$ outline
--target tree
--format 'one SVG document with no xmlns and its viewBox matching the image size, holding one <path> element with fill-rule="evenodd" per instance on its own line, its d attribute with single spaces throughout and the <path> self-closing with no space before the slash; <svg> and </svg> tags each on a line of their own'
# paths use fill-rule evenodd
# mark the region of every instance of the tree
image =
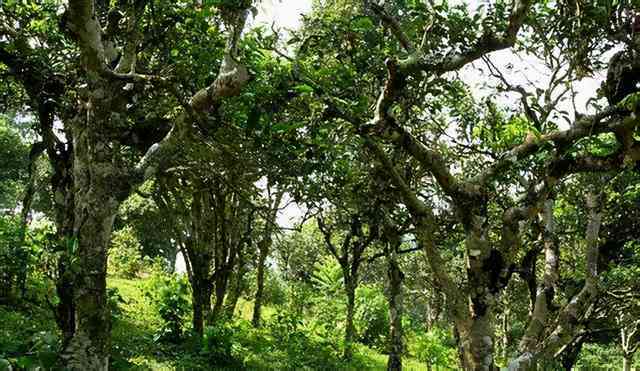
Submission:
<svg viewBox="0 0 640 371">
<path fill-rule="evenodd" d="M 238 60 L 238 46 L 250 3 L 232 4 L 220 3 L 215 15 L 226 24 L 227 41 L 222 53 L 219 74 L 187 100 L 166 73 L 167 47 L 161 40 L 145 40 L 143 35 L 153 27 L 175 28 L 176 23 L 148 22 L 157 12 L 146 12 L 146 1 L 134 1 L 116 4 L 79 0 L 71 1 L 63 17 L 56 16 L 57 5 L 50 1 L 33 11 L 41 22 L 27 25 L 20 21 L 29 11 L 21 5 L 13 4 L 2 10 L 4 19 L 17 22 L 2 22 L 2 61 L 31 97 L 33 110 L 38 112 L 42 135 L 49 149 L 49 158 L 56 170 L 54 191 L 60 210 L 59 233 L 73 243 L 77 262 L 72 281 L 65 284 L 73 287 L 73 309 L 76 326 L 70 330 L 64 353 L 65 362 L 70 369 L 107 369 L 109 355 L 109 317 L 105 288 L 106 256 L 113 220 L 119 206 L 136 187 L 166 166 L 175 155 L 178 146 L 187 144 L 195 122 L 215 124 L 216 120 L 210 114 L 218 109 L 223 98 L 238 94 L 248 80 L 248 71 Z M 181 107 L 182 113 L 173 117 L 168 125 L 161 114 L 155 117 L 172 129 L 156 139 L 146 130 L 141 138 L 134 131 L 138 122 L 148 125 L 155 119 L 144 115 L 149 111 L 145 103 L 155 107 L 164 103 L 170 108 Z M 199 13 L 177 4 L 164 17 L 180 15 L 195 18 Z M 68 143 L 64 143 L 53 134 L 54 117 L 62 121 Z M 29 38 L 48 40 L 51 50 L 30 47 Z M 64 32 L 78 48 L 70 49 L 56 29 L 55 23 L 61 23 Z M 127 148 L 145 153 L 132 162 Z M 74 53 L 80 53 L 80 66 L 72 62 Z M 199 18 L 201 26 L 207 23 L 208 16 Z M 47 58 L 57 58 L 56 63 L 46 63 Z M 165 8 L 171 8 L 171 4 L 161 4 Z M 152 73 L 141 74 L 141 69 Z"/>
<path fill-rule="evenodd" d="M 361 215 L 348 213 L 341 215 L 337 213 L 333 216 L 338 220 L 331 226 L 326 223 L 323 216 L 317 216 L 318 226 L 324 237 L 326 248 L 338 262 L 341 268 L 344 282 L 344 287 L 347 298 L 347 308 L 345 332 L 345 348 L 343 357 L 349 361 L 352 356 L 352 345 L 355 340 L 355 328 L 353 322 L 355 303 L 355 294 L 359 281 L 359 269 L 364 260 L 363 252 L 377 239 L 379 227 L 375 224 L 369 224 Z M 337 247 L 333 240 L 338 229 L 345 233 Z"/>
<path fill-rule="evenodd" d="M 371 162 L 384 169 L 400 200 L 413 216 L 416 236 L 423 247 L 439 288 L 446 293 L 449 303 L 449 315 L 455 324 L 463 367 L 469 369 L 491 369 L 495 363 L 493 323 L 499 297 L 514 273 L 527 246 L 522 242 L 521 225 L 536 217 L 553 192 L 573 174 L 599 172 L 624 173 L 638 161 L 638 144 L 631 134 L 637 126 L 633 94 L 629 95 L 626 106 L 619 103 L 600 109 L 593 115 L 577 115 L 566 130 L 558 130 L 558 102 L 563 95 L 553 91 L 563 83 L 569 84 L 598 65 L 596 53 L 607 52 L 615 42 L 633 48 L 632 39 L 627 39 L 630 9 L 589 5 L 594 12 L 600 10 L 610 18 L 597 15 L 580 24 L 578 11 L 569 4 L 564 4 L 556 10 L 527 1 L 514 1 L 509 8 L 505 2 L 495 2 L 485 14 L 470 14 L 466 6 L 410 4 L 389 1 L 384 7 L 371 2 L 362 7 L 354 2 L 331 2 L 307 23 L 309 35 L 301 45 L 302 68 L 315 62 L 308 46 L 323 49 L 325 67 L 348 73 L 337 83 L 328 82 L 322 71 L 305 71 L 325 109 L 325 125 L 338 127 L 344 123 L 350 124 L 371 155 Z M 554 74 L 551 85 L 540 94 L 545 105 L 539 105 L 527 91 L 523 91 L 523 109 L 510 114 L 488 101 L 485 108 L 477 107 L 463 83 L 450 74 L 494 52 L 511 48 L 515 46 L 545 56 Z M 544 358 L 571 341 L 578 329 L 571 321 L 583 316 L 597 295 L 593 258 L 589 258 L 585 288 L 574 296 L 576 303 L 566 305 L 558 313 L 560 321 L 544 321 L 542 327 L 546 337 L 522 349 L 512 366 L 519 369 L 534 358 Z M 450 207 L 464 231 L 465 276 L 461 286 L 455 281 L 434 238 L 437 229 L 436 212 Z M 328 42 L 314 40 L 313 33 L 330 32 L 325 17 L 339 13 L 338 20 L 354 13 L 369 20 L 358 23 L 359 28 L 340 22 L 333 27 L 345 27 L 344 37 Z M 391 158 L 390 151 L 406 153 L 415 161 L 408 164 L 413 173 L 425 172 L 427 176 L 415 185 Z M 381 54 L 386 54 L 386 78 L 382 80 L 379 68 L 361 61 L 364 50 L 378 52 L 369 61 L 381 60 Z M 597 250 L 599 212 L 594 211 L 587 242 L 592 256 Z M 611 138 L 615 132 L 614 146 L 586 147 L 585 141 Z M 567 45 L 567 51 L 558 58 L 556 49 L 545 47 L 544 41 L 551 39 L 559 45 Z M 565 30 L 578 26 L 586 36 L 579 40 Z M 401 24 L 399 15 L 413 10 L 415 17 Z M 422 192 L 426 188 L 436 189 L 433 196 L 425 197 Z M 374 35 L 383 28 L 392 39 Z M 372 85 L 379 93 L 376 100 L 369 92 Z M 533 35 L 517 37 L 523 28 Z M 558 21 L 559 28 L 545 27 Z M 504 130 L 504 135 L 496 136 L 496 131 Z"/>
<path fill-rule="evenodd" d="M 258 250 L 258 254 L 256 278 L 256 290 L 252 315 L 252 323 L 254 327 L 259 327 L 261 319 L 261 311 L 264 294 L 265 266 L 266 260 L 268 256 L 273 242 L 272 235 L 276 226 L 276 218 L 284 194 L 284 190 L 275 190 L 273 192 L 269 183 L 267 185 L 267 198 L 268 202 L 266 211 L 268 213 L 265 219 L 265 225 L 257 243 Z"/>
</svg>

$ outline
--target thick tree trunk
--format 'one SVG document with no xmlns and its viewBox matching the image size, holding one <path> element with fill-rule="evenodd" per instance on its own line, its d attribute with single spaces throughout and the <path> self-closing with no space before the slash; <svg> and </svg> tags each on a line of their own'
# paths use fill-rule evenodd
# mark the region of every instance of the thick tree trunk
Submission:
<svg viewBox="0 0 640 371">
<path fill-rule="evenodd" d="M 492 249 L 487 237 L 488 232 L 486 222 L 486 214 L 481 210 L 470 215 L 467 225 L 467 234 L 465 243 L 467 252 L 467 268 L 469 283 L 468 295 L 470 304 L 471 314 L 467 320 L 459 319 L 456 324 L 460 334 L 461 347 L 465 369 L 472 370 L 494 370 L 494 330 L 492 325 L 493 311 L 498 293 L 498 282 L 499 276 L 495 273 L 502 271 L 502 259 L 499 252 Z"/>
<path fill-rule="evenodd" d="M 63 252 L 57 262 L 56 292 L 59 300 L 58 304 L 53 308 L 57 324 L 63 335 L 62 344 L 64 349 L 68 345 L 75 331 L 74 278 L 70 266 L 72 252 L 67 246 L 72 239 L 74 224 L 74 200 L 71 155 L 70 151 L 59 154 L 48 152 L 53 168 L 53 173 L 51 181 L 54 194 L 55 218 L 57 243 L 64 246 L 59 247 Z"/>
<path fill-rule="evenodd" d="M 198 336 L 203 337 L 204 329 L 205 320 L 210 317 L 211 307 L 212 284 L 205 278 L 199 277 L 194 277 L 192 281 L 192 305 L 193 315 L 192 322 L 194 331 Z"/>
<path fill-rule="evenodd" d="M 106 277 L 107 253 L 114 219 L 120 203 L 128 194 L 130 189 L 127 176 L 121 172 L 121 164 L 117 163 L 117 147 L 109 143 L 108 128 L 117 123 L 112 121 L 111 106 L 104 103 L 108 110 L 101 110 L 97 103 L 104 99 L 108 89 L 101 87 L 93 91 L 86 106 L 87 111 L 78 115 L 73 130 L 74 161 L 73 165 L 74 183 L 74 206 L 73 249 L 75 253 L 70 268 L 74 273 L 75 332 L 62 356 L 70 370 L 108 370 L 110 346 L 110 315 L 106 292 Z"/>
<path fill-rule="evenodd" d="M 73 370 L 107 370 L 110 348 L 110 311 L 107 303 L 106 288 L 106 254 L 115 213 L 115 209 L 99 211 L 95 209 L 99 205 L 93 204 L 85 210 L 92 212 L 77 220 L 83 224 L 78 225 L 78 265 L 71 269 L 78 269 L 75 282 L 74 293 L 76 327 L 75 332 L 65 352 L 68 367 Z"/>
<path fill-rule="evenodd" d="M 484 315 L 473 318 L 470 328 L 460 332 L 460 340 L 463 363 L 465 370 L 495 370 L 493 354 L 494 356 L 493 330 L 491 324 L 491 314 L 487 311 Z"/>
<path fill-rule="evenodd" d="M 402 317 L 403 311 L 403 293 L 402 284 L 404 276 L 396 259 L 395 252 L 392 252 L 389 261 L 388 271 L 389 287 L 388 299 L 389 305 L 390 336 L 389 353 L 387 365 L 387 370 L 392 371 L 398 371 L 402 370 L 402 356 L 404 348 L 403 339 Z"/>
<path fill-rule="evenodd" d="M 262 241 L 259 245 L 259 253 L 257 271 L 257 287 L 254 302 L 252 321 L 253 327 L 260 327 L 261 315 L 261 311 L 263 299 L 264 291 L 265 269 L 265 264 L 268 253 L 269 246 L 265 242 L 267 241 Z"/>
<path fill-rule="evenodd" d="M 59 302 L 55 307 L 55 316 L 57 324 L 63 336 L 62 342 L 63 348 L 67 347 L 71 340 L 75 331 L 75 318 L 74 289 L 73 280 L 69 272 L 69 260 L 66 254 L 58 260 L 58 277 L 56 283 L 56 291 L 59 301 Z"/>
<path fill-rule="evenodd" d="M 347 298 L 347 311 L 346 315 L 345 338 L 345 347 L 343 357 L 346 360 L 350 360 L 353 355 L 353 343 L 355 339 L 355 329 L 353 321 L 354 317 L 355 309 L 355 292 L 356 286 L 354 282 L 350 279 L 345 281 L 345 287 Z"/>
</svg>

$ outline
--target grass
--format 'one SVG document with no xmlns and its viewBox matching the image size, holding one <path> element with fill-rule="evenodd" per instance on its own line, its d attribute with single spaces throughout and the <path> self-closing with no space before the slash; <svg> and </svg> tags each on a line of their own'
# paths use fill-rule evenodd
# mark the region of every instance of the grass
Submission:
<svg viewBox="0 0 640 371">
<path fill-rule="evenodd" d="M 223 367 L 214 366 L 209 354 L 202 353 L 199 339 L 189 335 L 178 344 L 169 344 L 156 341 L 153 337 L 163 322 L 146 293 L 149 278 L 131 280 L 113 277 L 109 277 L 107 283 L 109 290 L 117 292 L 119 310 L 113 315 L 112 330 L 112 370 L 235 370 L 239 369 L 260 370 L 304 369 L 309 370 L 386 370 L 387 356 L 360 344 L 355 345 L 354 359 L 348 364 L 339 360 L 340 347 L 304 330 L 292 330 L 292 338 L 286 330 L 276 334 L 269 323 L 276 320 L 277 309 L 266 304 L 263 308 L 263 329 L 255 330 L 249 324 L 254 306 L 251 301 L 240 299 L 236 311 L 236 320 L 231 324 L 233 340 L 232 354 L 239 360 L 235 365 Z M 14 359 L 22 354 L 33 352 L 34 345 L 43 334 L 54 338 L 54 344 L 58 336 L 54 319 L 46 305 L 29 305 L 19 308 L 0 306 L 0 358 Z M 425 366 L 410 357 L 403 360 L 405 370 L 427 370 Z M 185 317 L 185 324 L 190 327 L 190 319 Z"/>
<path fill-rule="evenodd" d="M 113 327 L 113 346 L 117 361 L 115 369 L 159 370 L 181 370 L 212 369 L 194 349 L 194 344 L 178 345 L 163 345 L 153 342 L 153 334 L 161 322 L 144 292 L 145 279 L 131 280 L 109 277 L 108 287 L 117 289 L 123 300 L 120 306 L 123 311 Z M 280 344 L 270 344 L 267 339 L 273 340 L 267 330 L 264 329 L 245 337 L 253 339 L 242 339 L 243 354 L 250 360 L 245 364 L 244 369 L 281 369 L 282 365 L 278 366 L 270 359 L 281 350 L 273 349 Z M 355 347 L 354 359 L 350 365 L 339 366 L 339 369 L 350 370 L 386 370 L 387 356 L 358 343 Z M 240 298 L 235 314 L 237 318 L 246 322 L 252 319 L 253 302 Z M 402 361 L 406 370 L 427 370 L 426 366 L 414 359 L 407 358 Z M 276 309 L 268 305 L 263 307 L 263 318 L 266 323 L 276 314 Z"/>
</svg>

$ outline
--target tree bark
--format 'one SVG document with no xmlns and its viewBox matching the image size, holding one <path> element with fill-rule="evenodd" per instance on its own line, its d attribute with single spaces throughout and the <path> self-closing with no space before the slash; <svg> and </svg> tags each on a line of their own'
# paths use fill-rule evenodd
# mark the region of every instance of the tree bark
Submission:
<svg viewBox="0 0 640 371">
<path fill-rule="evenodd" d="M 91 107 L 97 107 L 94 101 L 107 92 L 99 87 L 91 95 L 86 115 L 79 115 L 73 129 L 74 156 L 74 189 L 75 193 L 74 214 L 74 248 L 77 261 L 72 261 L 70 268 L 74 273 L 75 332 L 62 356 L 70 370 L 107 370 L 110 350 L 110 312 L 107 304 L 106 285 L 106 276 L 107 254 L 113 222 L 120 203 L 128 193 L 127 184 L 122 182 L 122 175 L 114 161 L 115 155 L 113 147 L 105 142 L 110 137 L 97 128 L 103 129 L 114 123 L 108 121 L 106 111 L 94 111 Z"/>
<path fill-rule="evenodd" d="M 257 287 L 254 302 L 252 321 L 253 327 L 260 327 L 261 317 L 261 312 L 264 293 L 265 268 L 265 264 L 268 254 L 269 246 L 271 243 L 270 237 L 269 240 L 264 240 L 259 243 L 259 253 L 257 271 Z"/>
<path fill-rule="evenodd" d="M 211 304 L 212 284 L 207 280 L 199 276 L 192 279 L 192 298 L 193 302 L 192 304 L 193 316 L 192 320 L 194 332 L 200 337 L 203 337 L 204 329 L 205 319 L 209 318 L 211 310 Z"/>
<path fill-rule="evenodd" d="M 284 192 L 279 190 L 275 195 L 275 199 L 271 207 L 269 218 L 266 223 L 262 238 L 258 244 L 259 252 L 257 270 L 257 287 L 254 301 L 254 305 L 252 319 L 252 323 L 254 327 L 260 327 L 262 303 L 263 304 L 265 272 L 265 265 L 272 243 L 272 234 L 275 226 L 277 214 Z"/>
<path fill-rule="evenodd" d="M 227 292 L 230 273 L 230 269 L 227 266 L 215 273 L 215 299 L 209 322 L 213 323 L 221 318 L 225 296 Z"/>
<path fill-rule="evenodd" d="M 347 298 L 346 327 L 345 325 L 345 347 L 343 357 L 347 361 L 352 359 L 353 353 L 353 343 L 355 339 L 355 329 L 353 321 L 355 312 L 355 295 L 356 285 L 354 281 L 353 277 L 349 278 L 345 277 L 345 287 Z"/>
<path fill-rule="evenodd" d="M 623 371 L 631 371 L 632 367 L 633 359 L 633 354 L 629 355 L 628 354 L 624 354 L 623 357 Z"/>
<path fill-rule="evenodd" d="M 521 342 L 519 356 L 509 362 L 508 370 L 531 370 L 536 368 L 537 359 L 541 357 L 554 358 L 560 351 L 574 340 L 582 326 L 581 320 L 598 295 L 598 239 L 602 216 L 599 207 L 601 194 L 587 193 L 586 202 L 589 213 L 589 221 L 586 229 L 585 274 L 585 283 L 583 287 L 560 311 L 557 317 L 555 329 L 545 329 L 546 322 L 535 318 L 546 318 L 548 309 L 546 295 L 538 295 L 540 306 L 537 301 L 535 311 L 539 310 L 543 312 L 539 314 L 534 313 L 526 333 Z M 555 265 L 547 257 L 546 272 L 555 273 Z M 535 340 L 540 337 L 530 335 L 543 333 L 547 334 L 543 339 Z M 552 278 L 547 284 L 554 282 L 553 276 Z M 550 277 L 545 273 L 545 280 Z M 552 208 L 548 207 L 549 213 Z"/>
<path fill-rule="evenodd" d="M 245 263 L 244 252 L 239 252 L 238 257 L 236 270 L 232 277 L 231 289 L 225 301 L 224 307 L 225 315 L 226 319 L 231 320 L 233 318 L 237 304 L 245 288 L 244 285 L 244 278 L 246 271 Z"/>
<path fill-rule="evenodd" d="M 389 310 L 390 332 L 390 346 L 387 366 L 387 370 L 392 371 L 402 371 L 402 355 L 404 350 L 402 321 L 403 307 L 403 291 L 402 284 L 404 275 L 399 266 L 396 256 L 394 247 L 390 254 L 388 265 L 389 292 L 388 294 Z"/>
</svg>

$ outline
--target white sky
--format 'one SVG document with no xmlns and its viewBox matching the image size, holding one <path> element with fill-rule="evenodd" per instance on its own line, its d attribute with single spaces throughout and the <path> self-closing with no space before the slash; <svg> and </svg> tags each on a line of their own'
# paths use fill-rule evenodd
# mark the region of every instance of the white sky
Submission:
<svg viewBox="0 0 640 371">
<path fill-rule="evenodd" d="M 312 0 L 261 0 L 261 1 L 258 7 L 259 13 L 255 20 L 256 24 L 263 24 L 270 28 L 272 23 L 275 23 L 277 27 L 289 29 L 295 29 L 300 26 L 301 18 L 301 14 L 307 14 L 311 9 Z"/>
</svg>

